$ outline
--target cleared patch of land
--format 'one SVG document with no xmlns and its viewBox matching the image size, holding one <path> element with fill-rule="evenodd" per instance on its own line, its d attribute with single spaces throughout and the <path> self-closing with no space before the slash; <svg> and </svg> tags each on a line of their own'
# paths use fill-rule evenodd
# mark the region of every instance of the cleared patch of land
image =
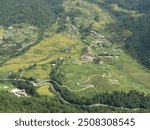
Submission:
<svg viewBox="0 0 150 130">
<path fill-rule="evenodd" d="M 82 95 L 81 93 L 94 93 L 91 95 L 95 95 L 95 93 L 103 92 L 108 91 L 110 92 L 113 91 L 121 90 L 121 86 L 119 81 L 114 77 L 116 76 L 112 74 L 110 69 L 105 65 L 97 65 L 93 63 L 85 63 L 81 64 L 65 64 L 60 67 L 59 71 L 64 74 L 64 76 L 62 80 L 63 84 L 63 87 L 69 88 L 67 89 L 71 91 L 70 92 L 76 93 L 80 93 Z M 116 82 L 109 81 L 109 79 L 115 80 Z"/>
<path fill-rule="evenodd" d="M 50 91 L 49 87 L 50 89 L 50 85 L 45 85 L 43 86 L 42 86 L 38 88 L 37 89 L 38 94 L 41 95 L 50 96 L 54 96 L 54 94 Z"/>
<path fill-rule="evenodd" d="M 136 63 L 138 62 L 126 54 L 122 55 L 121 55 L 118 62 L 114 63 L 116 64 L 114 65 L 109 66 L 110 68 L 116 76 L 121 83 L 125 91 L 131 90 L 129 89 L 141 91 L 146 93 L 150 93 L 150 74 L 149 70 L 148 70 L 138 63 Z"/>
<path fill-rule="evenodd" d="M 0 37 L 4 37 L 3 36 L 5 32 L 6 31 L 2 28 L 4 27 L 0 27 Z"/>
<path fill-rule="evenodd" d="M 124 91 L 128 92 L 130 90 L 135 90 L 146 93 L 146 94 L 150 93 L 150 83 L 149 78 L 150 80 L 150 74 L 148 70 L 144 68 L 138 63 L 133 59 L 131 57 L 124 53 L 122 53 L 119 57 L 119 59 L 115 61 L 115 63 L 114 64 L 110 64 L 106 62 L 103 64 L 95 64 L 91 62 L 81 63 L 80 64 L 68 63 L 63 64 L 59 69 L 59 73 L 64 75 L 61 81 L 64 84 L 61 86 L 66 88 L 71 92 L 81 96 L 85 96 L 89 97 L 89 92 L 91 96 L 97 94 L 95 93 L 103 92 Z"/>
<path fill-rule="evenodd" d="M 120 5 L 117 4 L 112 4 L 112 7 L 114 11 L 126 13 L 130 14 L 132 17 L 139 17 L 143 15 L 144 15 L 144 14 L 137 11 L 132 10 L 128 10 L 124 8 L 118 6 Z"/>
<path fill-rule="evenodd" d="M 0 83 L 0 91 L 4 90 L 7 91 L 5 90 L 10 91 L 15 87 L 9 83 Z"/>
</svg>

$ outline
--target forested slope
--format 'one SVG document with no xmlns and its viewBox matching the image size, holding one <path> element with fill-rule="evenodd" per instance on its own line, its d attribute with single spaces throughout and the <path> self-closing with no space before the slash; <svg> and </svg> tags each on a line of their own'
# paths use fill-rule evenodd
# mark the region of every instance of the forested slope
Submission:
<svg viewBox="0 0 150 130">
<path fill-rule="evenodd" d="M 136 10 L 134 9 L 145 12 L 149 10 L 150 8 L 150 1 L 148 0 L 106 0 L 106 2 L 111 3 L 115 3 L 119 4 L 119 6 L 129 9 L 133 9 Z"/>
<path fill-rule="evenodd" d="M 129 53 L 141 63 L 147 67 L 150 68 L 150 44 L 150 37 L 149 39 L 150 33 L 150 1 L 148 0 L 103 0 L 105 1 L 99 0 L 95 0 L 91 1 L 89 0 L 87 1 L 95 3 L 97 4 L 109 12 L 116 20 L 115 31 L 124 30 L 122 29 L 130 30 L 132 33 L 131 37 L 129 37 L 126 40 L 125 48 L 128 53 Z"/>
<path fill-rule="evenodd" d="M 128 39 L 127 40 L 125 47 L 126 50 L 141 63 L 145 65 L 146 67 L 150 68 L 150 31 L 150 1 L 148 0 L 111 0 L 106 0 L 106 2 L 111 3 L 117 3 L 119 6 L 124 8 L 128 10 L 133 10 L 138 12 L 142 14 L 142 13 L 144 14 L 139 17 L 124 16 L 126 15 L 122 13 L 121 13 L 117 15 L 118 21 L 120 21 L 120 17 L 122 17 L 122 21 L 121 22 L 123 27 L 126 28 L 130 29 L 133 33 L 133 35 Z"/>
<path fill-rule="evenodd" d="M 61 0 L 25 0 L 0 0 L 0 25 L 4 25 L 9 26 L 12 24 L 21 23 L 28 23 L 40 26 L 42 26 L 49 25 L 52 21 L 53 23 L 56 13 L 59 13 L 59 11 L 61 8 L 60 6 Z"/>
</svg>

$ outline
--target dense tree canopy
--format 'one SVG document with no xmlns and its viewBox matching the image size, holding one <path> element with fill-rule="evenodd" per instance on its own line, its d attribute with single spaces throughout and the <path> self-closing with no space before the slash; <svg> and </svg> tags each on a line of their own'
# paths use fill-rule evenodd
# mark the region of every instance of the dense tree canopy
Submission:
<svg viewBox="0 0 150 130">
<path fill-rule="evenodd" d="M 21 23 L 25 23 L 25 22 L 36 25 L 41 26 L 49 25 L 53 22 L 55 18 L 58 13 L 62 12 L 63 8 L 61 6 L 61 1 L 63 0 L 0 0 L 0 25 L 4 25 L 9 26 L 12 24 Z"/>
</svg>

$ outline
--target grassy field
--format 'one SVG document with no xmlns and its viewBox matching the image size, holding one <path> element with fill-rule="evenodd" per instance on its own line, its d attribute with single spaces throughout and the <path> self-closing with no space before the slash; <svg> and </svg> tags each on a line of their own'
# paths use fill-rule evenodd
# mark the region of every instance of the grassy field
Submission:
<svg viewBox="0 0 150 130">
<path fill-rule="evenodd" d="M 60 67 L 59 72 L 64 74 L 63 81 L 63 85 L 64 87 L 68 87 L 70 88 L 70 92 L 72 92 L 80 96 L 86 96 L 88 97 L 95 94 L 100 92 L 104 92 L 109 91 L 107 92 L 118 91 L 124 91 L 135 90 L 146 93 L 146 94 L 150 93 L 150 71 L 146 69 L 129 56 L 126 54 L 122 54 L 119 58 L 119 60 L 113 65 L 104 63 L 103 65 L 91 63 L 74 64 L 72 63 L 64 64 Z"/>
<path fill-rule="evenodd" d="M 102 75 L 104 73 L 99 71 L 98 71 L 89 66 L 85 64 L 86 65 L 74 64 L 67 64 L 63 65 L 60 69 L 62 70 L 61 72 L 65 74 L 64 80 L 65 79 L 66 79 L 64 83 L 64 85 L 66 85 L 70 86 L 73 90 L 77 89 L 81 89 L 81 86 L 77 85 L 77 83 L 78 83 L 82 82 L 81 83 L 87 80 L 89 76 L 98 74 Z M 84 88 L 84 85 L 83 86 Z"/>
<path fill-rule="evenodd" d="M 33 78 L 44 80 L 49 79 L 49 75 L 51 71 L 51 65 L 49 64 L 41 64 L 43 65 L 39 65 L 35 67 L 34 68 L 23 72 L 23 76 L 28 77 L 26 78 L 31 77 L 35 77 Z"/>
<path fill-rule="evenodd" d="M 125 9 L 125 8 L 120 7 L 116 4 L 112 4 L 112 6 L 113 10 L 118 12 L 127 13 L 131 15 L 133 17 L 139 17 L 143 15 L 144 15 L 144 14 L 137 11 Z"/>
<path fill-rule="evenodd" d="M 9 83 L 0 83 L 0 91 L 4 90 L 6 91 L 10 91 L 15 87 Z"/>
<path fill-rule="evenodd" d="M 0 28 L 0 37 L 2 37 L 4 35 L 5 31 L 1 26 Z"/>
<path fill-rule="evenodd" d="M 126 90 L 133 89 L 147 93 L 149 93 L 150 91 L 150 74 L 149 70 L 146 69 L 135 60 L 131 58 L 131 57 L 126 54 L 122 55 L 121 55 L 119 59 L 120 59 L 115 65 L 111 66 L 110 65 L 110 69 L 115 73 L 116 77 L 118 77 L 118 79 L 121 83 L 125 91 Z"/>
<path fill-rule="evenodd" d="M 63 86 L 67 86 L 71 89 L 70 91 L 77 94 L 78 95 L 82 96 L 84 95 L 89 96 L 89 94 L 91 95 L 95 95 L 96 93 L 109 91 L 109 92 L 122 90 L 122 86 L 115 76 L 107 66 L 106 64 L 102 65 L 91 63 L 85 63 L 81 64 L 65 64 L 60 67 L 59 71 L 64 74 L 63 81 Z"/>
<path fill-rule="evenodd" d="M 50 96 L 54 96 L 54 95 L 49 89 L 50 85 L 46 85 L 39 87 L 37 90 L 38 94 L 41 95 Z"/>
<path fill-rule="evenodd" d="M 96 89 L 92 88 L 88 89 L 87 89 L 83 91 L 74 92 L 70 92 L 78 96 L 79 97 L 85 97 L 91 99 L 91 97 L 96 96 L 94 95 L 98 94 L 98 91 Z"/>
</svg>

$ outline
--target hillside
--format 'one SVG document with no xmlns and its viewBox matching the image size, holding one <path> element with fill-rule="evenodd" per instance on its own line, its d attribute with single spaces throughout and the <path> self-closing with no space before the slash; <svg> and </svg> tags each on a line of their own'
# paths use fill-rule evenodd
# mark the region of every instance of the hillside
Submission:
<svg viewBox="0 0 150 130">
<path fill-rule="evenodd" d="M 43 26 L 50 25 L 54 20 L 57 14 L 61 11 L 61 7 L 58 6 L 61 4 L 61 0 L 24 0 L 0 0 L 0 25 L 10 26 L 10 25 L 18 23 L 28 23 L 39 26 Z"/>
<path fill-rule="evenodd" d="M 150 51 L 149 53 L 150 47 L 149 33 L 150 27 L 150 1 L 148 0 L 104 0 L 105 1 L 99 0 L 94 0 L 89 2 L 96 3 L 101 7 L 110 12 L 110 13 L 116 20 L 117 24 L 116 24 L 109 28 L 114 29 L 111 27 L 115 27 L 115 31 L 121 32 L 119 31 L 125 29 L 132 32 L 132 36 L 126 38 L 126 42 L 125 47 L 126 51 L 131 54 L 132 57 L 138 60 L 138 62 L 139 62 L 144 65 L 148 68 L 150 68 Z"/>
<path fill-rule="evenodd" d="M 63 0 L 10 0 L 0 0 L 0 64 L 17 55 L 19 55 L 23 53 L 29 48 L 40 41 L 43 37 L 44 28 L 51 26 L 55 23 L 56 20 L 58 15 L 63 12 L 62 1 Z"/>
<path fill-rule="evenodd" d="M 4 100 L 0 104 L 0 112 L 150 112 L 150 70 L 148 69 L 150 65 L 150 52 L 149 35 L 150 33 L 149 1 L 147 0 L 143 3 L 139 0 L 65 0 L 5 0 L 0 0 L 0 14 L 2 19 L 0 19 L 1 26 L 0 27 L 0 100 Z"/>
<path fill-rule="evenodd" d="M 71 21 L 75 26 L 76 24 L 78 28 L 83 27 L 83 25 L 88 25 L 93 24 L 95 28 L 96 27 L 102 27 L 105 22 L 109 22 L 110 20 L 109 15 L 107 15 L 104 19 L 105 14 L 103 15 L 97 15 L 102 13 L 102 11 L 95 13 L 94 12 L 89 15 L 87 15 L 88 12 L 85 7 L 85 9 L 80 8 L 79 2 L 80 4 L 84 3 L 86 2 L 79 1 L 78 3 L 74 1 L 77 5 L 74 4 L 74 8 L 70 5 L 69 5 L 72 10 L 67 11 L 66 9 L 64 13 L 64 8 L 63 3 L 67 3 L 67 1 L 57 0 L 21 0 L 10 0 L 12 1 L 6 0 L 0 0 L 0 25 L 11 26 L 12 24 L 21 23 L 28 23 L 39 27 L 51 25 L 56 22 L 56 18 L 60 17 L 60 13 L 63 17 L 61 17 L 59 25 L 59 31 L 64 30 L 65 30 L 65 25 L 63 25 L 67 22 L 65 18 L 68 16 L 70 17 Z M 150 56 L 149 52 L 150 46 L 149 41 L 147 36 L 149 35 L 149 25 L 150 21 L 149 16 L 150 13 L 149 8 L 150 4 L 149 0 L 144 0 L 144 2 L 140 0 L 133 1 L 123 0 L 104 0 L 106 1 L 99 0 L 95 0 L 91 1 L 87 0 L 88 2 L 100 5 L 103 9 L 107 10 L 112 16 L 117 18 L 117 24 L 115 24 L 115 28 L 119 28 L 118 33 L 121 28 L 125 29 L 130 28 L 129 30 L 131 31 L 133 35 L 127 39 L 126 46 L 125 44 L 125 49 L 135 58 L 141 63 L 145 65 L 145 66 L 149 68 L 149 66 L 150 60 L 149 62 Z M 90 20 L 95 17 L 98 21 L 98 22 Z M 138 15 L 142 15 L 141 17 L 137 17 Z M 89 6 L 86 8 L 90 8 L 90 5 L 86 5 Z M 93 18 L 91 17 L 93 14 Z M 79 16 L 79 21 L 78 19 Z"/>
<path fill-rule="evenodd" d="M 129 10 L 135 10 L 140 13 L 143 14 L 142 16 L 137 18 L 135 17 L 134 16 L 132 20 L 130 17 L 126 18 L 128 20 L 123 19 L 126 23 L 124 27 L 126 28 L 128 27 L 133 32 L 133 36 L 128 39 L 125 48 L 126 46 L 126 50 L 141 63 L 145 65 L 146 67 L 150 68 L 150 48 L 150 41 L 149 37 L 150 31 L 150 11 L 150 1 L 148 0 L 140 1 L 142 0 L 129 0 L 131 1 L 126 0 L 122 1 L 114 0 L 115 1 L 111 1 L 113 3 L 117 3 L 119 6 Z M 120 14 L 118 18 L 119 20 L 121 14 Z M 108 1 L 111 2 L 109 0 L 108 0 L 106 1 Z M 131 20 L 128 19 L 130 18 Z"/>
</svg>

